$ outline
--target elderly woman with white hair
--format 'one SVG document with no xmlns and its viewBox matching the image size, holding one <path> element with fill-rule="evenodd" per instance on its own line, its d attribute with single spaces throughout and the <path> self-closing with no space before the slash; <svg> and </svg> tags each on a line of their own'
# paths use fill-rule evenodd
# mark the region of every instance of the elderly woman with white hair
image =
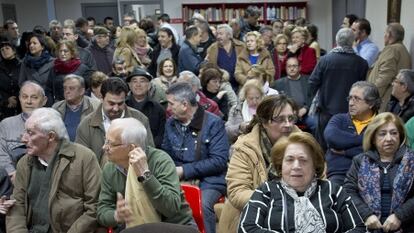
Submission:
<svg viewBox="0 0 414 233">
<path fill-rule="evenodd" d="M 49 108 L 40 108 L 33 111 L 25 123 L 25 130 L 22 137 L 22 142 L 26 144 L 27 152 L 18 163 L 12 198 L 17 200 L 6 218 L 7 232 L 26 232 L 30 231 L 37 232 L 94 232 L 97 226 L 96 215 L 96 208 L 100 186 L 101 172 L 96 156 L 91 150 L 79 144 L 75 144 L 69 141 L 67 132 L 63 121 L 60 115 L 56 110 Z"/>
</svg>

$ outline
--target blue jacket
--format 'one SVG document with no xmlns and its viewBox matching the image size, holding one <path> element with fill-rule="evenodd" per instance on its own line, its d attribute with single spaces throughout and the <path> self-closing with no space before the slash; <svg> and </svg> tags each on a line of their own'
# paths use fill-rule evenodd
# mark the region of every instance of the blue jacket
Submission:
<svg viewBox="0 0 414 233">
<path fill-rule="evenodd" d="M 185 70 L 190 71 L 197 75 L 199 74 L 200 65 L 203 63 L 203 59 L 201 57 L 189 42 L 186 39 L 182 45 L 179 52 L 178 57 L 178 72 L 187 71 Z"/>
<path fill-rule="evenodd" d="M 227 167 L 229 148 L 228 140 L 223 121 L 218 117 L 211 113 L 205 111 L 199 106 L 193 118 L 193 119 L 184 131 L 179 121 L 171 117 L 167 121 L 165 128 L 164 139 L 162 145 L 162 149 L 168 153 L 172 158 L 176 166 L 183 166 L 183 176 L 184 180 L 200 179 L 200 189 L 214 189 L 224 194 L 226 190 L 225 176 Z M 199 132 L 201 135 L 200 159 L 196 161 L 196 147 Z"/>
<path fill-rule="evenodd" d="M 345 175 L 351 166 L 353 157 L 363 152 L 362 145 L 363 136 L 365 128 L 359 136 L 352 121 L 351 116 L 347 113 L 341 113 L 333 116 L 326 127 L 324 133 L 324 138 L 328 145 L 328 148 L 325 156 L 327 164 L 327 176 L 339 174 Z M 345 154 L 337 154 L 330 149 L 334 149 L 340 151 L 345 151 Z"/>
</svg>

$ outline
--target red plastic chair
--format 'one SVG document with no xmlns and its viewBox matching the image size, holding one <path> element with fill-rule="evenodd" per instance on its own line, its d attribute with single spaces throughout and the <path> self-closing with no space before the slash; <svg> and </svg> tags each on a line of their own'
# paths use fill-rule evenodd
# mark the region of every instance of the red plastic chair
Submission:
<svg viewBox="0 0 414 233">
<path fill-rule="evenodd" d="M 184 195 L 189 205 L 192 210 L 193 218 L 194 218 L 201 233 L 205 233 L 205 229 L 204 225 L 202 209 L 201 192 L 200 188 L 197 186 L 186 184 L 181 184 L 181 187 L 184 192 Z"/>
</svg>

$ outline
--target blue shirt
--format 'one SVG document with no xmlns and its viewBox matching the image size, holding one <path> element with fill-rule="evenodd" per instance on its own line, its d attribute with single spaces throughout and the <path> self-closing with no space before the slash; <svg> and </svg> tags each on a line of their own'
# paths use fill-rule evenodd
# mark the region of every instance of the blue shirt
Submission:
<svg viewBox="0 0 414 233">
<path fill-rule="evenodd" d="M 238 87 L 238 85 L 239 85 L 234 76 L 235 68 L 237 60 L 236 52 L 234 48 L 231 49 L 230 53 L 227 53 L 225 49 L 220 47 L 218 49 L 217 64 L 219 67 L 225 70 L 229 73 L 230 77 L 230 82 L 233 88 L 234 87 Z"/>
<path fill-rule="evenodd" d="M 372 67 L 377 59 L 377 58 L 379 54 L 379 49 L 373 42 L 368 39 L 365 39 L 365 40 L 361 42 L 355 47 L 354 48 L 355 53 L 367 61 L 369 67 Z"/>
<path fill-rule="evenodd" d="M 259 55 L 249 55 L 249 60 L 252 65 L 256 64 L 258 60 Z"/>
</svg>

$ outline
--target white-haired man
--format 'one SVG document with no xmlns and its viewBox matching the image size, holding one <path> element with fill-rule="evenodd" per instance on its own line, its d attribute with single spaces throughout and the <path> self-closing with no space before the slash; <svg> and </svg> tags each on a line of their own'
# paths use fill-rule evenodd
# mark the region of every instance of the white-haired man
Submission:
<svg viewBox="0 0 414 233">
<path fill-rule="evenodd" d="M 27 152 L 18 163 L 12 198 L 17 201 L 11 209 L 6 219 L 7 232 L 94 232 L 97 226 L 96 211 L 101 178 L 101 171 L 95 155 L 91 150 L 81 145 L 70 142 L 64 123 L 60 115 L 56 110 L 49 108 L 40 108 L 33 111 L 25 123 L 25 130 L 21 141 L 26 144 Z"/>
<path fill-rule="evenodd" d="M 107 133 L 105 142 L 103 149 L 108 157 L 109 162 L 104 166 L 102 182 L 98 205 L 97 218 L 100 224 L 107 227 L 117 228 L 116 230 L 124 229 L 124 224 L 129 222 L 132 217 L 132 208 L 128 205 L 124 199 L 129 168 L 133 168 L 139 182 L 143 188 L 143 193 L 146 197 L 145 205 L 159 213 L 163 222 L 196 226 L 190 213 L 188 204 L 187 204 L 181 191 L 179 179 L 173 161 L 165 152 L 147 145 L 146 141 L 147 131 L 141 122 L 134 118 L 120 118 L 112 121 Z"/>
<path fill-rule="evenodd" d="M 206 60 L 214 64 L 216 64 L 222 69 L 226 70 L 230 76 L 229 80 L 234 90 L 238 90 L 237 89 L 239 85 L 234 76 L 235 69 L 237 58 L 241 52 L 245 49 L 245 44 L 239 40 L 233 39 L 233 29 L 227 24 L 222 24 L 217 26 L 217 41 L 212 44 L 207 50 Z"/>
</svg>

